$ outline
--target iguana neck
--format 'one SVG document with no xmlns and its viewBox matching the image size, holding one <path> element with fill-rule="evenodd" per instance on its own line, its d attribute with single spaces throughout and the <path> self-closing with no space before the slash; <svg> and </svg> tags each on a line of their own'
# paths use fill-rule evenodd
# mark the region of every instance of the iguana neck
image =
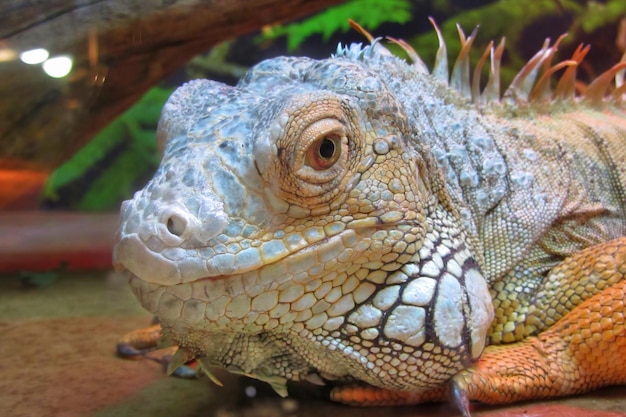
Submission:
<svg viewBox="0 0 626 417">
<path fill-rule="evenodd" d="M 475 235 L 484 257 L 484 274 L 490 282 L 510 272 L 520 260 L 532 255 L 538 268 L 549 268 L 555 262 L 593 244 L 622 235 L 626 227 L 620 219 L 625 215 L 620 200 L 611 196 L 621 193 L 610 193 L 604 181 L 589 181 L 589 178 L 612 178 L 614 189 L 626 190 L 626 183 L 613 176 L 611 166 L 621 165 L 619 147 L 624 133 L 609 107 L 601 112 L 573 102 L 553 103 L 548 111 L 537 106 L 524 109 L 514 115 L 506 112 L 507 106 L 480 109 L 448 89 L 448 95 L 438 93 L 439 97 L 449 98 L 413 104 L 411 108 L 419 130 L 418 139 L 429 146 L 444 177 L 450 196 L 455 201 L 467 230 Z M 554 244 L 561 239 L 551 239 L 558 233 L 587 236 L 583 240 L 570 239 L 568 244 Z M 576 219 L 583 218 L 597 225 L 596 231 L 582 230 Z"/>
<path fill-rule="evenodd" d="M 479 235 L 484 217 L 509 192 L 507 164 L 497 139 L 506 136 L 506 132 L 510 127 L 496 125 L 478 111 L 475 106 L 459 96 L 456 92 L 441 84 L 433 82 L 432 78 L 428 82 L 420 80 L 421 76 L 416 80 L 410 80 L 404 88 L 409 91 L 419 88 L 420 94 L 416 97 L 408 97 L 404 103 L 411 120 L 411 126 L 415 126 L 414 136 L 416 145 L 424 148 L 425 152 L 431 152 L 444 177 L 450 196 L 458 207 L 466 228 L 472 234 Z"/>
<path fill-rule="evenodd" d="M 567 167 L 558 164 L 563 152 L 562 144 L 553 135 L 548 137 L 532 122 L 532 118 L 517 118 L 492 109 L 481 109 L 448 87 L 430 78 L 422 80 L 419 74 L 402 88 L 420 93 L 406 98 L 404 104 L 414 130 L 415 146 L 433 155 L 446 183 L 448 192 L 459 212 L 465 227 L 479 251 L 484 255 L 485 275 L 490 282 L 508 272 L 517 260 L 529 251 L 549 226 L 560 214 L 572 183 Z M 506 253 L 507 244 L 503 242 L 514 242 L 519 251 L 513 257 Z M 543 172 L 548 167 L 550 172 Z"/>
</svg>

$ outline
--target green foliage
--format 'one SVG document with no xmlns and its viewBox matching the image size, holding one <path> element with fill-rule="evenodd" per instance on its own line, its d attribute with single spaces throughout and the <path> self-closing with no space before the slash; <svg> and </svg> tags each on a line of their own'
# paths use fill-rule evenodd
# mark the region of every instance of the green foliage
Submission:
<svg viewBox="0 0 626 417">
<path fill-rule="evenodd" d="M 389 22 L 398 23 L 407 23 L 411 18 L 411 4 L 409 0 L 352 0 L 343 4 L 330 8 L 303 21 L 283 26 L 276 26 L 262 35 L 267 39 L 273 39 L 283 36 L 287 36 L 287 45 L 289 50 L 293 51 L 307 38 L 315 34 L 321 34 L 324 40 L 328 40 L 333 34 L 339 31 L 345 33 L 349 28 L 348 19 L 353 19 L 369 30 L 374 30 L 383 23 Z"/>
<path fill-rule="evenodd" d="M 147 92 L 136 104 L 102 130 L 70 159 L 51 174 L 42 192 L 43 200 L 54 204 L 63 199 L 62 206 L 73 209 L 84 210 L 103 210 L 116 208 L 122 200 L 131 196 L 133 191 L 142 184 L 137 184 L 150 176 L 158 164 L 159 157 L 156 147 L 155 129 L 162 107 L 173 90 L 156 87 Z M 68 195 L 67 189 L 73 190 Z"/>
<path fill-rule="evenodd" d="M 626 2 L 623 0 L 611 0 L 604 2 L 598 2 L 592 1 L 588 2 L 585 9 L 580 13 L 578 21 L 580 26 L 585 33 L 590 33 L 599 28 L 608 24 L 617 22 L 626 15 Z"/>
</svg>

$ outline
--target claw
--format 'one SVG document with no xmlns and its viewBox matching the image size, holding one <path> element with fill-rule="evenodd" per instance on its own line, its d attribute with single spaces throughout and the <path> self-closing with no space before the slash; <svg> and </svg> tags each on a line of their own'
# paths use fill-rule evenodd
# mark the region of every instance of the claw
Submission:
<svg viewBox="0 0 626 417">
<path fill-rule="evenodd" d="M 194 359 L 192 355 L 190 355 L 185 351 L 181 349 L 177 349 L 172 356 L 163 357 L 163 364 L 166 365 L 166 374 L 180 376 L 180 375 L 177 371 L 187 363 Z"/>
<path fill-rule="evenodd" d="M 212 365 L 208 360 L 207 362 L 206 357 L 203 361 L 201 358 L 198 362 L 200 370 L 216 385 L 222 387 L 224 386 L 222 382 L 211 372 L 210 368 Z"/>
<path fill-rule="evenodd" d="M 262 371 L 258 373 L 253 373 L 247 372 L 238 367 L 239 366 L 231 365 L 226 368 L 230 373 L 244 376 L 262 381 L 270 385 L 270 386 L 280 397 L 284 398 L 288 396 L 287 382 L 286 378 L 278 375 L 268 374 Z"/>
<path fill-rule="evenodd" d="M 304 379 L 304 380 L 308 381 L 308 382 L 318 386 L 326 386 L 326 384 L 319 374 L 314 373 L 306 375 Z"/>
<path fill-rule="evenodd" d="M 198 371 L 194 367 L 187 365 L 181 365 L 176 368 L 176 369 L 169 373 L 169 375 L 174 376 L 178 378 L 185 379 L 196 379 L 198 376 Z"/>
<path fill-rule="evenodd" d="M 451 399 L 455 406 L 459 410 L 463 417 L 471 417 L 469 409 L 469 399 L 467 394 L 465 390 L 457 380 L 458 379 L 454 378 L 451 383 L 450 391 Z"/>
<path fill-rule="evenodd" d="M 171 351 L 171 347 L 167 349 L 163 349 L 155 351 L 154 348 L 139 349 L 129 342 L 121 342 L 117 344 L 116 351 L 117 355 L 124 358 L 133 358 L 142 357 L 162 364 L 167 375 L 172 375 L 179 378 L 188 379 L 193 379 L 197 377 L 197 372 L 195 368 L 186 364 L 195 358 L 190 357 L 180 350 L 177 350 L 173 355 L 167 354 L 163 354 L 163 351 Z"/>
<path fill-rule="evenodd" d="M 203 373 L 216 385 L 222 387 L 224 386 L 222 382 L 208 369 L 207 368 L 203 368 Z"/>
<path fill-rule="evenodd" d="M 285 398 L 288 396 L 288 392 L 286 384 L 286 379 L 285 379 L 281 377 L 276 377 L 270 379 L 266 378 L 262 380 L 266 382 L 271 386 L 271 387 L 280 397 Z"/>
<path fill-rule="evenodd" d="M 143 356 L 152 349 L 138 349 L 130 343 L 124 342 L 119 342 L 116 347 L 116 352 L 118 356 L 125 358 L 132 358 L 136 357 Z"/>
</svg>

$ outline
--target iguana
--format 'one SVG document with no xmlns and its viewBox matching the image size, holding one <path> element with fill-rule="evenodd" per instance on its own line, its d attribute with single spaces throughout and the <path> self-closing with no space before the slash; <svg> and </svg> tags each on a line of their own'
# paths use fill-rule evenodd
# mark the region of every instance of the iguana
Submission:
<svg viewBox="0 0 626 417">
<path fill-rule="evenodd" d="M 171 368 L 196 358 L 208 374 L 214 365 L 268 382 L 285 396 L 287 379 L 332 385 L 331 399 L 357 405 L 413 404 L 454 398 L 462 413 L 468 417 L 470 399 L 493 404 L 566 395 L 626 382 L 625 280 L 626 266 L 626 115 L 621 104 L 626 85 L 609 88 L 614 77 L 619 81 L 626 62 L 619 63 L 593 81 L 582 95 L 575 92 L 575 70 L 589 49 L 580 46 L 569 61 L 550 64 L 558 45 L 546 42 L 501 96 L 499 69 L 504 44 L 488 46 L 470 80 L 468 55 L 475 35 L 460 34 L 463 46 L 449 76 L 445 43 L 438 28 L 440 47 L 433 70 L 429 72 L 415 51 L 398 39 L 413 63 L 392 56 L 377 38 L 368 45 L 340 46 L 330 59 L 280 57 L 260 62 L 234 87 L 207 80 L 192 81 L 179 88 L 164 106 L 157 139 L 165 154 L 151 182 L 122 205 L 122 221 L 114 257 L 141 303 L 161 321 L 151 331 L 150 344 L 162 332 L 168 342 L 178 346 Z M 480 73 L 490 55 L 490 78 L 481 92 Z M 549 79 L 559 69 L 563 72 L 553 91 Z M 136 345 L 139 332 L 126 339 Z"/>
</svg>

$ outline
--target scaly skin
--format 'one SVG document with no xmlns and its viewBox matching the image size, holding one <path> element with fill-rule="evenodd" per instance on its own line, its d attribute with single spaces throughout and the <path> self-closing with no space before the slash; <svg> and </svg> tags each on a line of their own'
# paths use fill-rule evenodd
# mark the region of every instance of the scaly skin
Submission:
<svg viewBox="0 0 626 417">
<path fill-rule="evenodd" d="M 234 89 L 211 81 L 192 81 L 176 91 L 165 106 L 159 128 L 159 140 L 164 152 L 162 164 L 151 182 L 123 205 L 120 240 L 115 250 L 115 263 L 128 271 L 131 287 L 144 306 L 159 318 L 166 341 L 180 347 L 172 362 L 174 366 L 195 358 L 206 368 L 219 366 L 269 382 L 282 395 L 287 380 L 333 381 L 332 399 L 351 404 L 403 404 L 443 400 L 451 393 L 466 416 L 469 399 L 498 403 L 571 394 L 611 384 L 626 383 L 624 305 L 626 206 L 626 117 L 619 104 L 602 100 L 601 87 L 590 87 L 585 98 L 558 99 L 524 90 L 517 81 L 503 97 L 468 95 L 469 84 L 463 72 L 453 71 L 452 86 L 374 46 L 339 50 L 338 56 L 321 62 L 305 58 L 278 58 L 258 64 Z M 563 65 L 576 65 L 581 55 Z"/>
</svg>

